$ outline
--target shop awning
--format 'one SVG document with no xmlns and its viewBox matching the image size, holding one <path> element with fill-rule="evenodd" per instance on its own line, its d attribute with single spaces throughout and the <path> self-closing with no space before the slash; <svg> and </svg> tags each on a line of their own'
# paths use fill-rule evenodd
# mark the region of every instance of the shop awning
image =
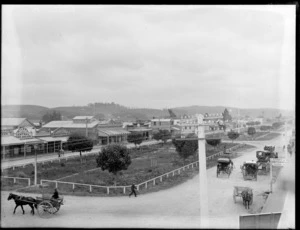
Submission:
<svg viewBox="0 0 300 230">
<path fill-rule="evenodd" d="M 102 137 L 113 136 L 118 136 L 130 134 L 131 133 L 125 130 L 119 129 L 98 129 L 98 136 Z"/>
<path fill-rule="evenodd" d="M 134 129 L 128 131 L 132 132 L 147 132 L 152 131 L 152 129 L 142 128 L 138 129 Z"/>
<path fill-rule="evenodd" d="M 26 139 L 22 139 L 22 140 L 17 138 L 13 136 L 3 136 L 5 137 L 1 137 L 1 146 L 17 145 L 30 144 L 38 144 L 43 143 L 43 141 L 35 138 Z"/>
</svg>

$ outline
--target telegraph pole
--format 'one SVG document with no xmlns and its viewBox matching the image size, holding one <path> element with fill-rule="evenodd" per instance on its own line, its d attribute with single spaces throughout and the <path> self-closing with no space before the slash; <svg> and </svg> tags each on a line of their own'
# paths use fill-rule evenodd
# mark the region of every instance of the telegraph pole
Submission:
<svg viewBox="0 0 300 230">
<path fill-rule="evenodd" d="M 88 120 L 86 116 L 86 137 L 88 137 L 88 130 L 87 126 Z"/>
<path fill-rule="evenodd" d="M 209 224 L 208 205 L 208 200 L 207 181 L 206 156 L 205 137 L 203 121 L 203 117 L 204 118 L 202 114 L 198 114 L 197 117 L 198 128 L 197 132 L 198 140 L 198 146 L 199 168 L 199 180 L 200 190 L 199 188 L 200 196 L 200 227 L 203 228 L 209 228 Z"/>
</svg>

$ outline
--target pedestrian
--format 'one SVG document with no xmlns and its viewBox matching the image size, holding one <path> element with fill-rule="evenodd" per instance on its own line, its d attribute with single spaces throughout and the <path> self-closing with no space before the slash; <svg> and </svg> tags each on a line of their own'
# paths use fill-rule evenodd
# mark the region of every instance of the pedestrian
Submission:
<svg viewBox="0 0 300 230">
<path fill-rule="evenodd" d="M 136 187 L 133 183 L 131 186 L 131 193 L 129 194 L 129 198 L 132 194 L 136 195 L 134 196 L 137 197 L 136 190 L 135 192 Z"/>
<path fill-rule="evenodd" d="M 60 151 L 62 156 L 64 156 L 64 150 L 62 148 Z"/>
<path fill-rule="evenodd" d="M 60 149 L 58 152 L 58 156 L 60 159 Z"/>
</svg>

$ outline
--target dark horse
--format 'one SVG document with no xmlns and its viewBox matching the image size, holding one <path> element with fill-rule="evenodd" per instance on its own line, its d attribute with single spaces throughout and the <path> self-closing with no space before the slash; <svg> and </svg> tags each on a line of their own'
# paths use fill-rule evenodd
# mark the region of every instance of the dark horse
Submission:
<svg viewBox="0 0 300 230">
<path fill-rule="evenodd" d="M 25 212 L 23 208 L 23 205 L 28 205 L 30 206 L 32 210 L 31 211 L 32 215 L 34 215 L 34 207 L 37 208 L 36 201 L 34 198 L 30 197 L 21 196 L 11 193 L 10 193 L 8 197 L 8 200 L 14 199 L 16 206 L 14 209 L 13 215 L 14 213 L 15 215 L 16 208 L 20 205 L 23 211 L 23 214 L 25 214 Z"/>
<path fill-rule="evenodd" d="M 253 195 L 250 191 L 246 190 L 241 193 L 243 199 L 243 203 L 246 209 L 249 209 L 250 203 L 252 199 Z"/>
</svg>

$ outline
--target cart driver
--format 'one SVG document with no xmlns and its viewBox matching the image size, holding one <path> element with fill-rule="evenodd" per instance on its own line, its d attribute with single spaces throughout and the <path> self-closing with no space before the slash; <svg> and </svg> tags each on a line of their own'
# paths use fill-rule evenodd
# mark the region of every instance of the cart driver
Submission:
<svg viewBox="0 0 300 230">
<path fill-rule="evenodd" d="M 59 198 L 59 195 L 57 189 L 55 187 L 54 194 L 53 193 L 52 198 L 57 199 Z"/>
</svg>

